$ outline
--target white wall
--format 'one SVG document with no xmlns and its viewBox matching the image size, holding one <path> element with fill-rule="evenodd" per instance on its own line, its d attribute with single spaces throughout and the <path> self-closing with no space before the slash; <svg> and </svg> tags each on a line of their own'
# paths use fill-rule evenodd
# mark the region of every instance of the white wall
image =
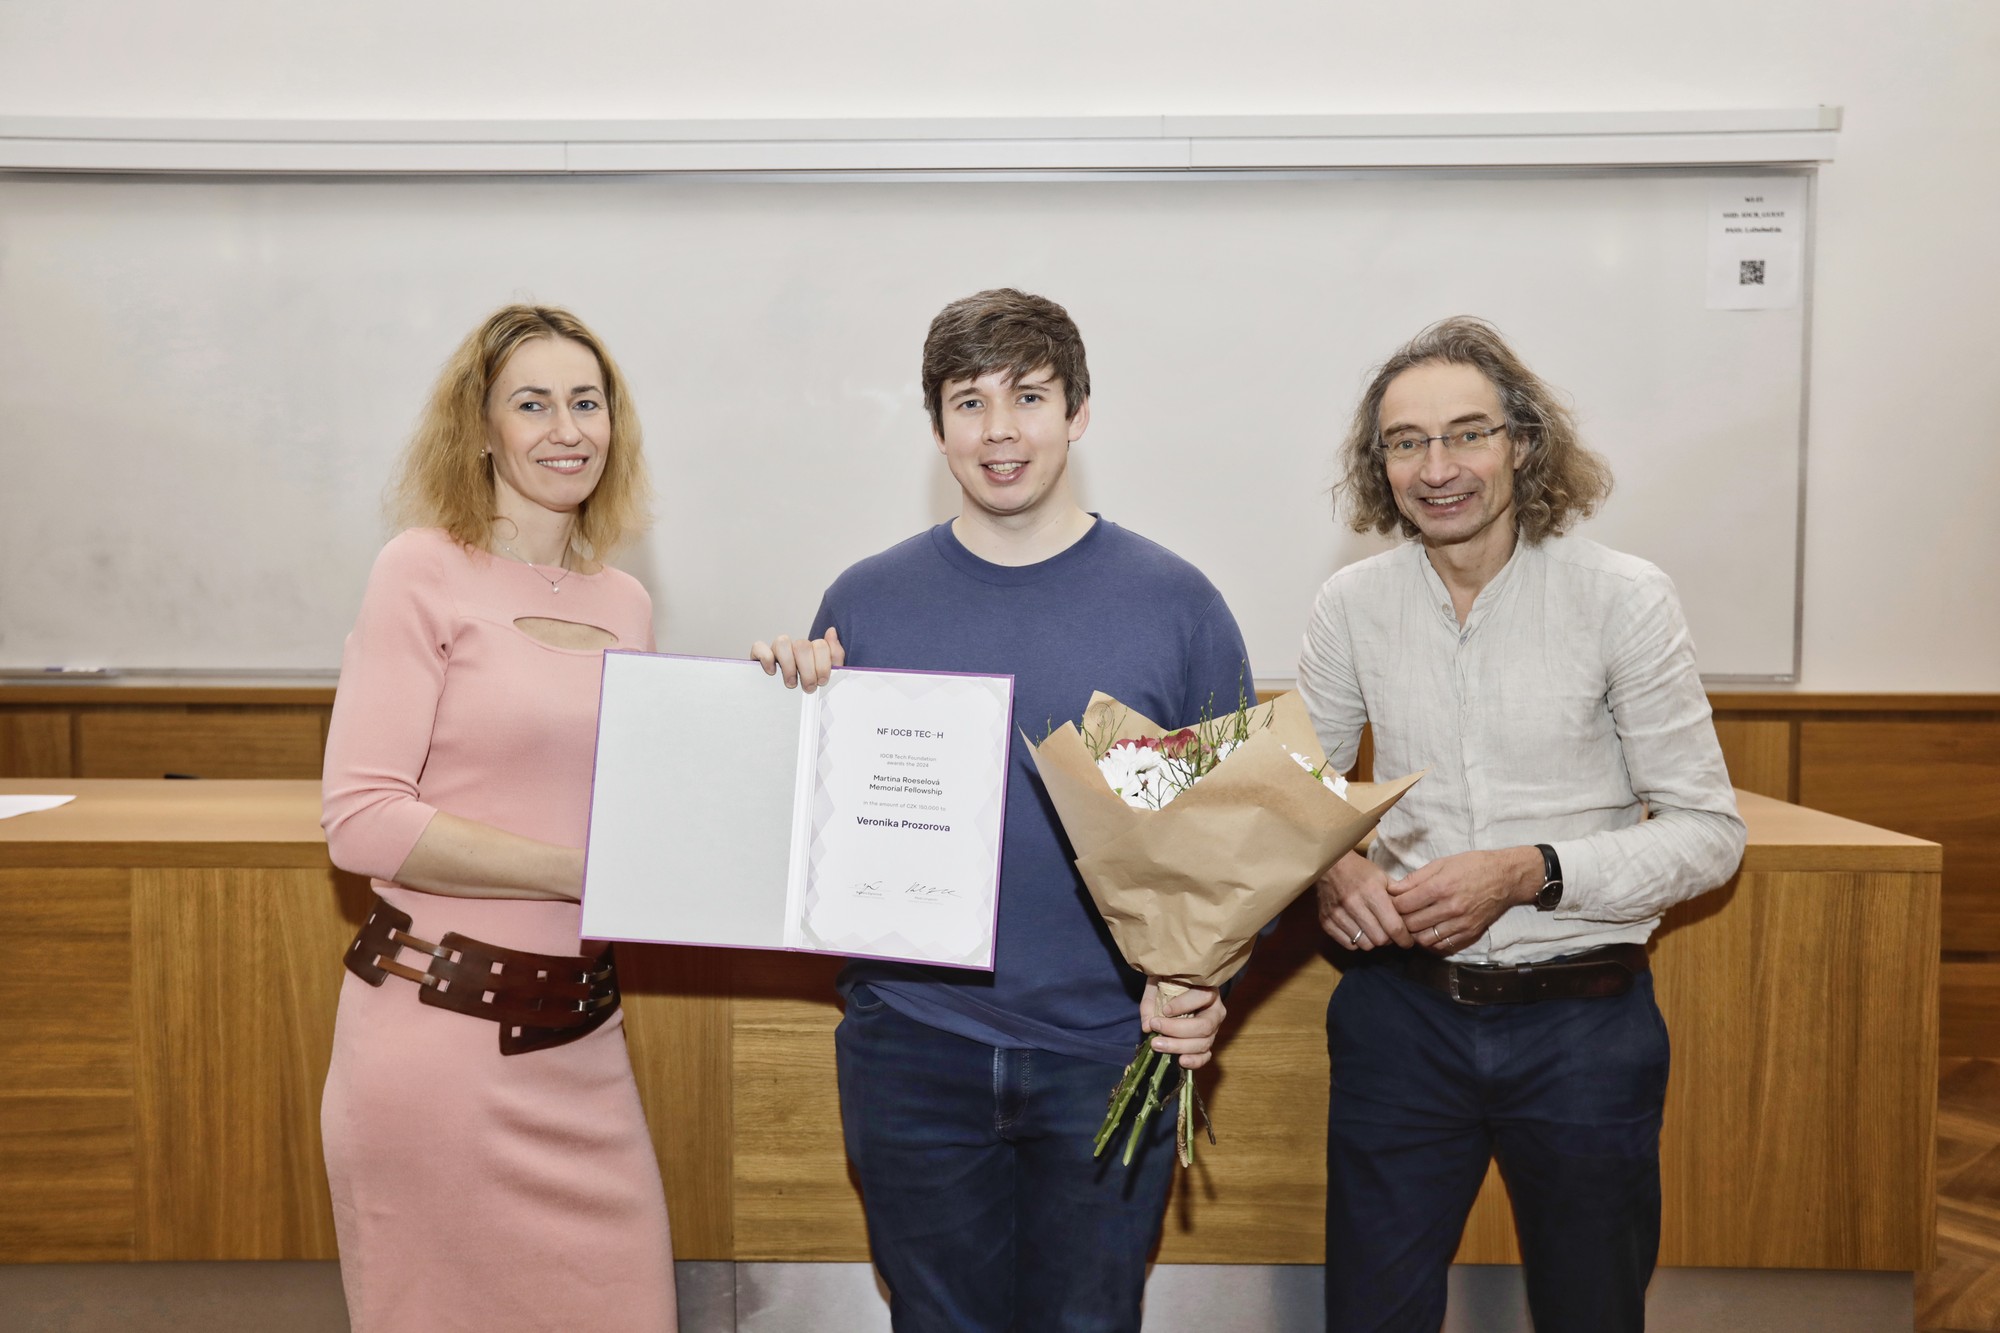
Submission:
<svg viewBox="0 0 2000 1333">
<path fill-rule="evenodd" d="M 1779 0 L 1757 5 L 1681 0 L 1646 9 L 1581 0 L 1344 5 L 1312 1 L 1030 0 L 981 7 L 936 0 L 682 4 L 635 0 L 571 4 L 354 0 L 335 7 L 215 0 L 163 6 L 132 0 L 0 0 L 0 115 L 399 117 L 645 117 L 1604 109 L 1844 105 L 1847 115 L 1838 161 L 1822 174 L 1811 413 L 1803 680 L 1805 690 L 2000 691 L 2000 420 L 1994 388 L 2000 305 L 2000 6 L 1989 0 Z M 6 443 L 34 442 L 40 431 L 8 422 Z"/>
</svg>

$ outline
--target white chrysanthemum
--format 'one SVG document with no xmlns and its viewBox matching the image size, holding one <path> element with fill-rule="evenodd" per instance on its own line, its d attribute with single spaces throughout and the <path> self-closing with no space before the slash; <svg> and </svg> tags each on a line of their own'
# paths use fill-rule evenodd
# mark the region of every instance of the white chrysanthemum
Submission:
<svg viewBox="0 0 2000 1333">
<path fill-rule="evenodd" d="M 1186 789 L 1183 783 L 1187 765 L 1170 760 L 1153 747 L 1119 743 L 1114 745 L 1096 764 L 1108 783 L 1131 807 L 1159 810 Z M 1214 761 L 1218 764 L 1239 746 L 1236 740 L 1226 740 L 1214 748 Z"/>
<path fill-rule="evenodd" d="M 1344 799 L 1348 789 L 1348 784 L 1343 776 L 1328 769 L 1320 774 L 1322 784 L 1335 795 Z M 1292 752 L 1292 758 L 1310 774 L 1316 766 L 1308 757 Z"/>
<path fill-rule="evenodd" d="M 1170 801 L 1177 792 L 1167 780 L 1167 763 L 1156 750 L 1147 747 L 1119 744 L 1112 747 L 1098 762 L 1098 768 L 1114 791 L 1135 808 L 1156 809 Z"/>
</svg>

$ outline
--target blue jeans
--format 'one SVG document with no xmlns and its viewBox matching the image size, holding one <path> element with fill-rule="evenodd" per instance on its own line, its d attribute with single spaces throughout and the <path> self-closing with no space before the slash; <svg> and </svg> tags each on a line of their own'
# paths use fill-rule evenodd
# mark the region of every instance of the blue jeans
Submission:
<svg viewBox="0 0 2000 1333">
<path fill-rule="evenodd" d="M 1520 1005 L 1466 1006 L 1405 978 L 1392 962 L 1349 966 L 1329 1003 L 1327 1022 L 1332 1085 L 1329 1108 L 1326 1296 L 1329 1333 L 1437 1333 L 1445 1316 L 1446 1273 L 1491 1159 L 1498 1159 L 1514 1210 L 1531 1313 L 1537 1333 L 1623 1333 L 1644 1328 L 1644 1294 L 1655 1264 L 1660 1234 L 1659 1135 L 1669 1064 L 1667 1032 L 1646 974 L 1622 997 L 1556 1000 Z"/>
<path fill-rule="evenodd" d="M 932 1028 L 896 1013 L 864 984 L 854 987 L 835 1039 L 846 1150 L 860 1180 L 873 1260 L 891 1295 L 893 1328 L 904 1333 L 1137 1333 L 1148 1258 L 1159 1236 L 1173 1167 L 1171 1108 L 1159 1115 L 1128 1169 L 1117 1161 L 1122 1141 L 1093 1161 L 1092 1143 L 1120 1068 L 1039 1050 L 996 1048 Z"/>
</svg>

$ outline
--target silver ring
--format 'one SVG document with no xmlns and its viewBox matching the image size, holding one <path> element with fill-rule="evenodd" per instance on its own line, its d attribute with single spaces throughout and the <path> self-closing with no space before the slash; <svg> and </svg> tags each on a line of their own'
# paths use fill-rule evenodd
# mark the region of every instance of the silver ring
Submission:
<svg viewBox="0 0 2000 1333">
<path fill-rule="evenodd" d="M 1434 943 L 1441 943 L 1443 938 L 1439 930 L 1438 926 L 1434 924 L 1431 928 L 1434 938 Z"/>
<path fill-rule="evenodd" d="M 1362 928 L 1358 927 L 1349 941 L 1350 946 L 1357 945 L 1361 938 L 1364 932 Z"/>
</svg>

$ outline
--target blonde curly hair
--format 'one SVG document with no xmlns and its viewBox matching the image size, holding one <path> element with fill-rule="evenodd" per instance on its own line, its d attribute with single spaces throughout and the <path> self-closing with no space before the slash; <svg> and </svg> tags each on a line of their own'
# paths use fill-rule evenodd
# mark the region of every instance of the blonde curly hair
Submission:
<svg viewBox="0 0 2000 1333">
<path fill-rule="evenodd" d="M 599 338 L 575 316 L 562 308 L 513 304 L 496 311 L 468 336 L 445 364 L 407 450 L 394 489 L 398 519 L 406 526 L 438 526 L 467 547 L 484 549 L 491 538 L 496 508 L 492 459 L 483 452 L 488 437 L 487 398 L 503 366 L 522 345 L 539 338 L 566 339 L 588 348 L 600 365 L 611 433 L 601 479 L 577 512 L 572 548 L 592 559 L 601 559 L 637 534 L 647 521 L 650 486 L 641 450 L 641 428 L 623 375 Z"/>
</svg>

